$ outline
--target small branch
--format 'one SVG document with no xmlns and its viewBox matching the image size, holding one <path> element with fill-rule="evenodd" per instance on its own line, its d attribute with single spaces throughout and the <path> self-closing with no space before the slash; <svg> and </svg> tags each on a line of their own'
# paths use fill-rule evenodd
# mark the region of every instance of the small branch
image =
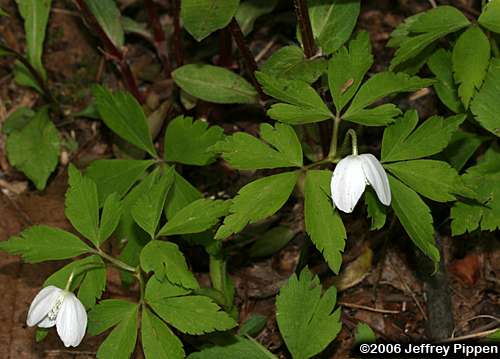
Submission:
<svg viewBox="0 0 500 359">
<path fill-rule="evenodd" d="M 381 309 L 358 304 L 345 302 L 339 301 L 337 304 L 348 308 L 364 310 L 378 313 L 389 314 L 398 314 L 402 311 L 394 310 Z"/>
<path fill-rule="evenodd" d="M 169 58 L 168 53 L 168 49 L 164 31 L 161 24 L 158 14 L 158 10 L 156 4 L 151 0 L 144 0 L 145 5 L 147 9 L 149 19 L 151 23 L 152 31 L 153 29 L 155 47 L 162 64 L 165 74 L 166 78 L 171 78 L 171 73 L 172 69 Z"/>
<path fill-rule="evenodd" d="M 84 0 L 75 0 L 78 7 L 82 14 L 82 16 L 89 26 L 92 29 L 96 32 L 104 47 L 105 56 L 113 61 L 122 75 L 124 83 L 128 91 L 130 91 L 138 101 L 142 104 L 145 102 L 144 98 L 139 89 L 137 83 L 128 63 L 121 49 L 116 46 L 108 36 L 104 30 L 100 25 L 94 15 L 90 10 Z"/>
<path fill-rule="evenodd" d="M 267 98 L 262 89 L 255 76 L 255 72 L 256 72 L 258 68 L 253 55 L 248 47 L 245 42 L 243 34 L 240 27 L 235 18 L 233 18 L 229 25 L 229 30 L 240 51 L 242 55 L 250 77 L 252 83 L 257 90 L 262 100 L 263 99 Z"/>
<path fill-rule="evenodd" d="M 173 0 L 174 10 L 173 16 L 174 34 L 173 33 L 174 41 L 174 53 L 176 61 L 176 66 L 179 67 L 183 65 L 184 61 L 183 47 L 182 38 L 182 32 L 180 22 L 180 0 Z"/>
<path fill-rule="evenodd" d="M 304 53 L 307 58 L 313 57 L 315 54 L 315 44 L 307 5 L 305 0 L 294 0 L 295 10 L 301 34 L 302 41 L 304 49 Z"/>
</svg>

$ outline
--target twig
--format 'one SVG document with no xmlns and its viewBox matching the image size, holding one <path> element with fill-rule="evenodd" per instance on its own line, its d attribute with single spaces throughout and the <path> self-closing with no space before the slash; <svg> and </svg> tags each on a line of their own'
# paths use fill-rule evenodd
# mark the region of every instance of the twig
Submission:
<svg viewBox="0 0 500 359">
<path fill-rule="evenodd" d="M 301 34 L 304 49 L 304 53 L 307 58 L 313 57 L 315 53 L 315 46 L 311 24 L 308 10 L 307 5 L 305 0 L 294 0 L 295 10 Z"/>
<path fill-rule="evenodd" d="M 257 90 L 262 100 L 263 99 L 267 98 L 262 89 L 255 76 L 255 72 L 257 71 L 257 65 L 253 55 L 245 42 L 243 34 L 240 27 L 235 18 L 233 18 L 229 25 L 229 30 L 239 49 L 242 55 L 250 77 L 252 83 Z"/>
<path fill-rule="evenodd" d="M 386 314 L 398 314 L 401 312 L 397 310 L 392 310 L 382 309 L 371 307 L 363 305 L 359 305 L 357 304 L 339 301 L 338 304 L 339 305 L 346 307 L 355 309 L 359 309 L 368 311 Z"/>
<path fill-rule="evenodd" d="M 106 57 L 113 60 L 122 75 L 126 87 L 142 105 L 145 100 L 138 87 L 137 83 L 128 63 L 121 49 L 118 48 L 108 36 L 86 4 L 84 0 L 75 0 L 78 7 L 81 12 L 83 17 L 88 24 L 97 34 L 103 44 Z"/>
<path fill-rule="evenodd" d="M 144 0 L 145 5 L 147 9 L 148 16 L 153 30 L 155 47 L 162 64 L 165 74 L 166 78 L 171 78 L 171 73 L 172 69 L 169 58 L 168 53 L 168 49 L 164 31 L 157 13 L 158 11 L 156 4 L 151 0 Z"/>
<path fill-rule="evenodd" d="M 489 330 L 466 335 L 447 339 L 439 342 L 442 343 L 446 343 L 462 341 L 470 339 L 479 338 L 485 337 L 494 333 L 500 330 L 500 327 L 497 327 L 497 328 Z"/>
<path fill-rule="evenodd" d="M 173 18 L 174 32 L 173 36 L 174 38 L 174 53 L 177 67 L 182 66 L 184 61 L 182 37 L 182 32 L 180 24 L 180 0 L 173 0 L 174 8 Z"/>
</svg>

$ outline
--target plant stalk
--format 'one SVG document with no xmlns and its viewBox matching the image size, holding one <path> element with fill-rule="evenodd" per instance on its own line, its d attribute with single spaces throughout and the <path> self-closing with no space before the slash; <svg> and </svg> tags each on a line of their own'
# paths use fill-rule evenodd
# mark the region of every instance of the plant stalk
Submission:
<svg viewBox="0 0 500 359">
<path fill-rule="evenodd" d="M 92 251 L 96 254 L 100 256 L 112 264 L 116 267 L 125 271 L 133 273 L 137 273 L 137 268 L 131 266 L 111 256 L 105 252 L 100 249 L 99 249 Z"/>
<path fill-rule="evenodd" d="M 337 155 L 338 145 L 338 140 L 339 128 L 341 120 L 340 116 L 337 115 L 334 119 L 333 129 L 332 133 L 332 137 L 330 145 L 330 150 L 328 156 L 328 158 L 333 159 Z"/>
<path fill-rule="evenodd" d="M 315 44 L 311 24 L 308 10 L 306 0 L 294 0 L 295 10 L 301 34 L 302 41 L 306 58 L 312 58 L 315 54 Z"/>
<path fill-rule="evenodd" d="M 154 41 L 157 53 L 162 63 L 163 69 L 165 73 L 166 78 L 171 78 L 172 67 L 171 66 L 168 54 L 168 48 L 166 39 L 165 34 L 160 21 L 158 14 L 158 10 L 156 4 L 151 0 L 144 0 L 148 15 L 150 21 L 154 36 Z"/>
</svg>

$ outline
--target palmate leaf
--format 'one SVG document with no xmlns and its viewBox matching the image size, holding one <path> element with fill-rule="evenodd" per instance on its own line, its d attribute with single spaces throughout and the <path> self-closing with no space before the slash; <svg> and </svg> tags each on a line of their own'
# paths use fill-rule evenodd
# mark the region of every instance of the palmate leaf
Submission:
<svg viewBox="0 0 500 359">
<path fill-rule="evenodd" d="M 456 113 L 463 112 L 463 107 L 458 96 L 458 91 L 453 78 L 452 53 L 443 49 L 439 49 L 430 56 L 427 62 L 428 67 L 436 77 L 436 81 L 433 86 L 440 100 L 452 111 Z"/>
<path fill-rule="evenodd" d="M 274 128 L 268 124 L 261 124 L 260 129 L 261 138 L 269 144 L 269 145 L 260 140 L 255 137 L 243 132 L 238 132 L 226 138 L 210 148 L 211 151 L 222 153 L 222 157 L 229 162 L 232 167 L 242 170 L 287 167 L 298 167 L 302 166 L 303 160 L 302 148 L 299 140 L 293 128 L 287 124 L 276 123 Z"/>
<path fill-rule="evenodd" d="M 91 310 L 88 312 L 88 331 L 90 335 L 98 335 L 111 328 L 121 322 L 123 318 L 128 316 L 137 311 L 137 304 L 129 301 L 112 299 L 102 301 Z"/>
<path fill-rule="evenodd" d="M 304 207 L 304 211 L 306 231 L 317 248 L 322 253 L 333 272 L 338 274 L 342 261 L 342 253 L 345 246 L 346 232 L 340 216 L 333 206 L 330 194 L 330 183 L 332 176 L 331 171 L 323 170 L 309 170 L 306 175 L 304 192 L 305 198 Z"/>
<path fill-rule="evenodd" d="M 467 110 L 471 99 L 476 91 L 481 85 L 485 77 L 489 62 L 490 56 L 490 43 L 487 37 L 478 26 L 471 26 L 459 37 L 453 49 L 452 58 L 454 77 L 456 81 L 459 85 L 458 90 L 458 94 Z"/>
<path fill-rule="evenodd" d="M 98 237 L 99 246 L 110 237 L 118 226 L 123 210 L 122 202 L 120 200 L 117 194 L 114 193 L 109 196 L 105 200 L 101 217 L 99 226 Z"/>
<path fill-rule="evenodd" d="M 167 279 L 160 280 L 156 274 L 150 277 L 147 283 L 145 293 L 145 297 L 146 301 L 154 301 L 159 299 L 183 296 L 191 294 L 192 290 L 183 287 L 172 283 Z"/>
<path fill-rule="evenodd" d="M 292 355 L 293 359 L 308 359 L 323 351 L 337 335 L 341 329 L 340 314 L 340 308 L 333 312 L 336 302 L 336 288 L 332 286 L 322 294 L 322 288 L 318 278 L 305 268 L 297 279 L 296 273 L 291 276 L 286 285 L 282 287 L 276 299 L 276 316 L 279 328 L 287 347 Z M 307 337 L 304 333 L 308 333 Z"/>
<path fill-rule="evenodd" d="M 483 6 L 483 10 L 478 20 L 480 24 L 489 30 L 500 34 L 500 3 L 497 1 L 489 1 Z"/>
<path fill-rule="evenodd" d="M 233 359 L 237 358 L 254 359 L 276 359 L 277 357 L 270 352 L 256 341 L 252 339 L 247 339 L 239 336 L 235 336 L 230 339 L 229 343 L 224 343 L 224 345 L 207 347 L 199 352 L 192 353 L 188 357 L 188 359 Z"/>
<path fill-rule="evenodd" d="M 183 344 L 175 334 L 171 330 L 168 326 L 153 313 L 149 309 L 145 308 L 142 312 L 141 333 L 142 345 L 146 359 L 182 359 L 186 357 L 183 349 Z"/>
<path fill-rule="evenodd" d="M 230 208 L 230 214 L 225 219 L 223 224 L 218 230 L 215 236 L 216 239 L 224 239 L 228 237 L 232 234 L 241 231 L 247 224 L 256 222 L 272 215 L 282 207 L 288 199 L 294 188 L 298 178 L 298 172 L 288 172 L 262 178 L 248 184 L 240 189 Z"/>
</svg>

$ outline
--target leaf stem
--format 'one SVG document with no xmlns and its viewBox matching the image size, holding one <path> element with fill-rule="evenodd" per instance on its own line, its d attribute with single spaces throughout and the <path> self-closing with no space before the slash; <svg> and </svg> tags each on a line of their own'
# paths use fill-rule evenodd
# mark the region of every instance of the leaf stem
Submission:
<svg viewBox="0 0 500 359">
<path fill-rule="evenodd" d="M 135 277 L 136 277 L 139 283 L 140 297 L 139 302 L 142 304 L 146 302 L 144 302 L 145 296 L 145 279 L 143 274 L 139 267 L 138 267 L 135 273 Z"/>
<path fill-rule="evenodd" d="M 311 24 L 308 10 L 307 5 L 305 0 L 294 0 L 295 10 L 301 34 L 302 41 L 304 49 L 304 53 L 307 58 L 313 57 L 315 54 L 315 44 Z"/>
<path fill-rule="evenodd" d="M 354 155 L 358 155 L 357 137 L 356 133 L 353 129 L 349 129 L 346 134 L 346 137 L 349 136 L 351 137 L 352 153 Z"/>
<path fill-rule="evenodd" d="M 328 158 L 333 158 L 337 155 L 338 145 L 338 136 L 341 119 L 339 115 L 336 115 L 333 126 L 332 137 L 330 145 L 330 150 L 328 156 Z"/>
<path fill-rule="evenodd" d="M 100 249 L 96 249 L 98 250 L 93 250 L 93 252 L 108 261 L 116 267 L 125 271 L 133 273 L 137 273 L 137 268 L 129 265 L 111 256 L 105 252 Z"/>
</svg>

